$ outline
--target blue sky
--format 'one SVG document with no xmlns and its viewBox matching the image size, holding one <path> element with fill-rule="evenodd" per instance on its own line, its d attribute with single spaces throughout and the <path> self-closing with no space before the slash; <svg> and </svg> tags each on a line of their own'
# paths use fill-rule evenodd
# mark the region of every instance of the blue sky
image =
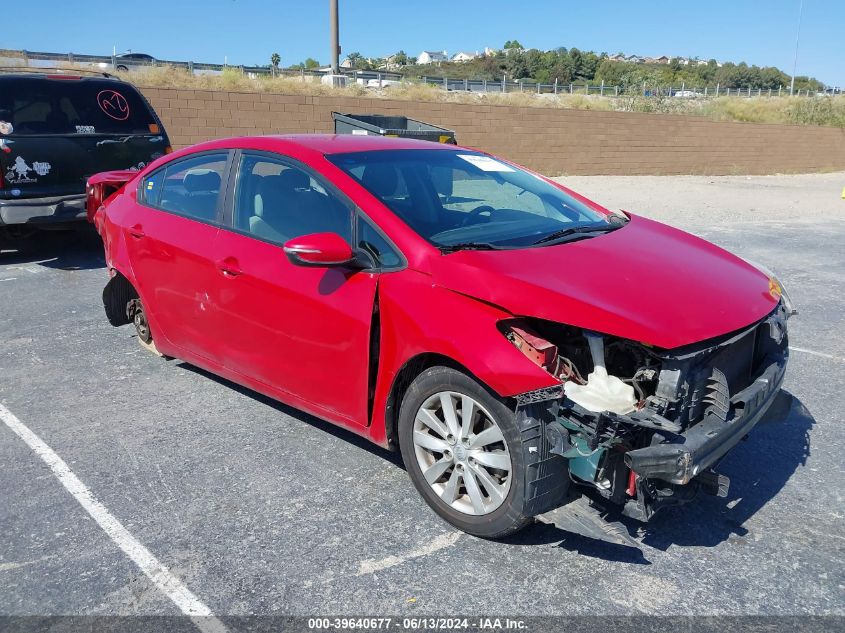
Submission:
<svg viewBox="0 0 845 633">
<path fill-rule="evenodd" d="M 777 66 L 789 73 L 792 69 L 799 0 L 710 0 L 661 2 L 654 0 L 416 0 L 340 0 L 341 42 L 344 52 L 358 51 L 367 56 L 383 56 L 403 48 L 410 56 L 424 50 L 482 50 L 485 46 L 501 47 L 505 40 L 516 38 L 525 46 L 546 49 L 562 46 L 615 53 L 621 50 L 629 54 L 694 56 Z M 253 64 L 268 64 L 271 52 L 280 52 L 284 66 L 313 57 L 324 63 L 328 60 L 328 0 L 146 0 L 139 2 L 43 0 L 0 34 L 0 48 L 107 54 L 116 46 L 119 52 L 130 49 L 166 59 Z M 845 86 L 845 0 L 805 0 L 797 74 L 812 74 L 830 85 Z"/>
</svg>

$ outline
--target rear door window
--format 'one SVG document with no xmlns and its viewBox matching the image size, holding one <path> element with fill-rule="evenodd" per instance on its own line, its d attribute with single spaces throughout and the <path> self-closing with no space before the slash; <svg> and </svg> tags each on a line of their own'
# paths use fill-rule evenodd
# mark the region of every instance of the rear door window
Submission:
<svg viewBox="0 0 845 633">
<path fill-rule="evenodd" d="M 160 130 L 154 116 L 146 102 L 133 86 L 118 81 L 82 79 L 51 79 L 36 77 L 20 78 L 0 78 L 0 121 L 11 125 L 11 135 L 35 135 L 39 134 L 62 135 L 87 134 L 159 134 Z"/>
<path fill-rule="evenodd" d="M 173 162 L 166 167 L 155 172 L 142 181 L 139 193 L 139 201 L 153 207 L 206 222 L 217 222 L 220 194 L 225 177 L 228 153 L 211 153 Z"/>
</svg>

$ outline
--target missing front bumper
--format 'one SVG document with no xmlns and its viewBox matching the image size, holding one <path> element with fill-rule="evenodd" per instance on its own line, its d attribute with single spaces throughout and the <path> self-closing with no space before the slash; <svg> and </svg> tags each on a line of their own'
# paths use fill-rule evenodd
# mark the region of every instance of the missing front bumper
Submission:
<svg viewBox="0 0 845 633">
<path fill-rule="evenodd" d="M 742 439 L 764 416 L 779 396 L 787 361 L 783 359 L 768 366 L 754 381 L 751 385 L 731 398 L 731 409 L 729 419 L 723 420 L 716 415 L 707 416 L 683 434 L 673 436 L 661 443 L 627 452 L 624 457 L 625 464 L 641 478 L 650 479 L 660 479 L 673 484 L 686 484 L 713 465 Z M 783 398 L 791 398 L 784 393 Z"/>
</svg>

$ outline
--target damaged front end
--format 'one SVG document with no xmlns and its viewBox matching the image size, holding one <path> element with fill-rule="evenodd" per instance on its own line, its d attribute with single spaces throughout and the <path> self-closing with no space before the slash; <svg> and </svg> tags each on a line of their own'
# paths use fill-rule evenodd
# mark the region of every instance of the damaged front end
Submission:
<svg viewBox="0 0 845 633">
<path fill-rule="evenodd" d="M 788 412 L 789 396 L 780 391 L 788 358 L 787 319 L 792 311 L 782 301 L 770 315 L 741 331 L 670 351 L 530 317 L 502 322 L 502 333 L 530 359 L 561 380 L 562 385 L 517 396 L 518 410 L 546 408 L 546 438 L 550 453 L 566 458 L 571 481 L 593 489 L 593 496 L 622 507 L 624 514 L 645 521 L 662 508 L 691 500 L 698 491 L 726 496 L 729 480 L 712 469 L 766 414 L 776 415 Z"/>
</svg>

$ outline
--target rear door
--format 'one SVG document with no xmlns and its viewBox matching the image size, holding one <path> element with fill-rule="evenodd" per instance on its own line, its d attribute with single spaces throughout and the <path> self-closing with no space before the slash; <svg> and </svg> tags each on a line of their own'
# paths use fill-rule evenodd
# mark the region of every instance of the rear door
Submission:
<svg viewBox="0 0 845 633">
<path fill-rule="evenodd" d="M 40 198 L 83 194 L 87 177 L 98 172 L 122 169 L 139 169 L 168 151 L 169 142 L 159 121 L 145 100 L 132 85 L 114 80 L 65 76 L 0 76 L 0 167 L 5 198 Z"/>
<path fill-rule="evenodd" d="M 219 233 L 215 249 L 215 260 L 228 272 L 219 276 L 214 329 L 225 367 L 293 396 L 292 403 L 329 418 L 367 425 L 370 338 L 378 273 L 342 267 L 303 267 L 292 264 L 284 254 L 283 243 L 291 238 L 317 232 L 335 232 L 351 243 L 354 207 L 334 189 L 303 166 L 273 154 L 244 152 L 240 157 L 232 200 L 227 205 L 231 227 Z"/>
<path fill-rule="evenodd" d="M 154 339 L 164 337 L 173 345 L 192 355 L 218 361 L 215 340 L 209 337 L 210 320 L 213 309 L 213 296 L 221 274 L 213 258 L 213 246 L 221 224 L 223 195 L 228 176 L 230 153 L 226 151 L 213 151 L 193 155 L 170 163 L 141 180 L 136 194 L 138 203 L 124 220 L 127 246 L 139 292 L 159 331 L 152 331 Z"/>
</svg>

